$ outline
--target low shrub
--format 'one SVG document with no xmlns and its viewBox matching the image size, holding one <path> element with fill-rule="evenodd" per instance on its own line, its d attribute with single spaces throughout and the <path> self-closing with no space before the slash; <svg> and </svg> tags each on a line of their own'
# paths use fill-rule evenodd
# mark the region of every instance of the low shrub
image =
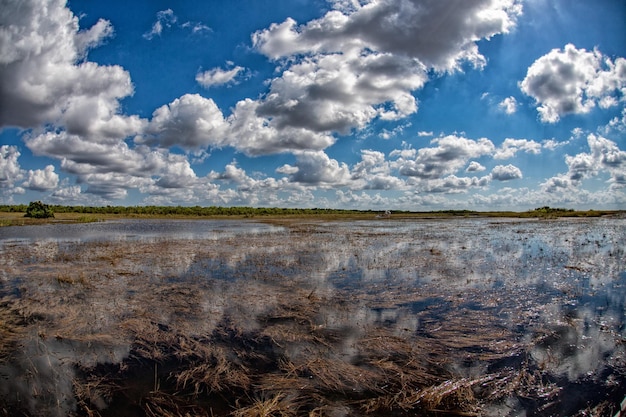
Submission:
<svg viewBox="0 0 626 417">
<path fill-rule="evenodd" d="M 40 201 L 36 201 L 34 202 L 30 202 L 29 206 L 27 207 L 25 217 L 36 218 L 47 218 L 54 217 L 54 214 L 52 210 L 49 206 L 45 204 Z"/>
</svg>

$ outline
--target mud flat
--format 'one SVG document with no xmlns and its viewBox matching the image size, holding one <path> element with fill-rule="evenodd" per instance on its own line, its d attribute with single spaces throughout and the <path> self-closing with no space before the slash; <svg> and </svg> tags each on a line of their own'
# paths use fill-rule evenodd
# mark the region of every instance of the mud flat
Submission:
<svg viewBox="0 0 626 417">
<path fill-rule="evenodd" d="M 0 415 L 51 416 L 367 416 L 522 416 L 613 416 L 626 392 L 626 218 L 533 220 L 479 219 L 414 220 L 312 221 L 275 226 L 249 221 L 186 221 L 142 220 L 0 228 Z"/>
</svg>

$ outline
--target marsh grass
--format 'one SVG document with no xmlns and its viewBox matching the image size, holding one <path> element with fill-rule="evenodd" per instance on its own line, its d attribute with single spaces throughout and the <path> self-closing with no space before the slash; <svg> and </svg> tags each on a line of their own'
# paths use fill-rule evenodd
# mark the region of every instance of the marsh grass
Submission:
<svg viewBox="0 0 626 417">
<path fill-rule="evenodd" d="M 184 396 L 170 394 L 159 391 L 153 391 L 142 400 L 141 406 L 147 417 L 173 417 L 210 416 L 209 412 L 201 407 L 194 405 L 188 401 Z"/>
<path fill-rule="evenodd" d="M 249 401 L 249 405 L 241 405 L 236 403 L 236 409 L 232 414 L 233 417 L 268 417 L 272 416 L 279 417 L 290 417 L 300 415 L 299 411 L 302 406 L 302 399 L 299 399 L 297 395 L 280 392 L 274 393 L 261 392 Z"/>
<path fill-rule="evenodd" d="M 104 220 L 100 218 L 95 216 L 88 215 L 85 215 L 77 217 L 75 221 L 78 223 L 87 223 L 100 222 Z"/>
<path fill-rule="evenodd" d="M 142 411 L 148 416 L 209 415 L 212 411 L 205 406 L 218 400 L 232 406 L 232 416 L 271 416 L 324 415 L 324 411 L 341 408 L 371 415 L 387 415 L 391 413 L 425 413 L 467 416 L 480 415 L 481 408 L 485 403 L 502 401 L 512 395 L 548 400 L 558 395 L 558 388 L 545 380 L 534 364 L 527 361 L 519 368 L 504 368 L 496 372 L 466 378 L 452 370 L 447 364 L 462 359 L 464 343 L 459 345 L 451 341 L 459 335 L 449 334 L 435 343 L 428 337 L 401 338 L 381 327 L 364 330 L 355 341 L 358 353 L 347 359 L 341 349 L 335 332 L 319 330 L 312 325 L 319 311 L 296 296 L 289 309 L 284 302 L 263 319 L 264 327 L 253 332 L 234 327 L 231 320 L 223 320 L 210 334 L 192 334 L 146 319 L 130 319 L 123 325 L 133 336 L 131 354 L 123 366 L 92 369 L 82 384 L 76 380 L 76 394 L 85 411 L 98 402 L 106 400 L 114 408 L 123 390 L 118 381 L 154 373 L 150 389 L 146 387 L 141 402 Z M 483 330 L 466 345 L 472 346 L 489 338 L 488 330 Z M 520 347 L 516 346 L 513 350 L 499 353 L 498 358 L 517 357 Z M 285 348 L 299 342 L 300 349 L 297 353 Z M 284 328 L 285 321 L 298 325 Z M 297 333 L 302 337 L 300 342 L 293 341 Z M 462 332 L 466 329 L 461 325 L 456 331 Z"/>
<path fill-rule="evenodd" d="M 344 252 L 365 266 L 408 264 L 410 268 L 433 268 L 430 263 L 445 263 L 450 250 L 425 239 L 412 258 L 377 253 L 369 260 L 359 246 L 376 239 L 389 240 L 389 235 L 367 229 L 344 238 L 312 224 L 299 226 L 272 241 L 268 236 L 224 239 L 215 242 L 90 242 L 79 246 L 42 244 L 32 254 L 28 248 L 13 248 L 12 259 L 4 261 L 15 276 L 28 276 L 13 289 L 4 287 L 0 307 L 0 360 L 3 364 L 16 362 L 20 347 L 31 343 L 45 353 L 45 361 L 58 361 L 72 377 L 72 388 L 77 407 L 73 416 L 116 416 L 128 409 L 145 416 L 218 416 L 371 415 L 480 416 L 487 407 L 522 400 L 535 405 L 534 413 L 549 412 L 563 400 L 557 372 L 561 358 L 537 355 L 535 350 L 549 351 L 577 321 L 562 322 L 563 332 L 522 314 L 523 302 L 537 302 L 529 298 L 516 302 L 520 293 L 489 292 L 469 286 L 462 291 L 435 283 L 432 288 L 387 281 L 379 287 L 365 280 L 364 287 L 333 288 L 326 282 L 314 281 L 314 270 L 327 267 L 318 252 L 332 237 L 349 246 Z M 625 382 L 626 369 L 617 367 L 624 350 L 615 352 L 615 385 Z M 588 408 L 603 413 L 614 409 L 597 401 Z M 39 368 L 27 363 L 24 373 L 35 379 Z M 437 267 L 449 277 L 455 274 L 454 264 Z M 349 262 L 332 265 L 341 274 L 351 267 Z M 177 261 L 188 253 L 194 254 L 179 270 Z M 522 334 L 517 327 L 529 326 Z M 401 319 L 415 319 L 414 325 Z M 429 249 L 437 247 L 436 257 Z"/>
<path fill-rule="evenodd" d="M 9 358 L 11 353 L 14 349 L 16 344 L 28 334 L 29 330 L 29 325 L 37 321 L 41 318 L 31 314 L 14 303 L 7 296 L 0 300 L 0 331 L 0 362 Z"/>
</svg>

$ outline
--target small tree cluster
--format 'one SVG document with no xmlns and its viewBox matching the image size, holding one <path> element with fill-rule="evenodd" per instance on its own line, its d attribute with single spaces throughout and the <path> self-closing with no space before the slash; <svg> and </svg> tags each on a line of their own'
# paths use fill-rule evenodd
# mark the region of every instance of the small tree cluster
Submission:
<svg viewBox="0 0 626 417">
<path fill-rule="evenodd" d="M 30 202 L 29 206 L 27 207 L 25 217 L 38 218 L 47 218 L 54 217 L 54 214 L 52 210 L 49 206 L 45 204 L 40 201 L 36 201 L 34 202 Z"/>
</svg>

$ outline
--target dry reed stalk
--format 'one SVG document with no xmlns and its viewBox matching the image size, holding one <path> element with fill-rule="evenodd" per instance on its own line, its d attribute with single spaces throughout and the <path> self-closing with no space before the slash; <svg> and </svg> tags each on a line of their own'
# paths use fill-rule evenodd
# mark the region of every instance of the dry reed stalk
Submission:
<svg viewBox="0 0 626 417">
<path fill-rule="evenodd" d="M 402 408 L 407 409 L 418 407 L 427 410 L 441 410 L 454 412 L 471 413 L 475 413 L 479 411 L 479 401 L 475 396 L 472 388 L 476 385 L 484 384 L 498 377 L 495 375 L 487 375 L 482 377 L 473 379 L 465 378 L 453 380 L 448 380 L 440 384 L 419 390 L 412 395 L 406 398 Z"/>
<path fill-rule="evenodd" d="M 125 321 L 119 326 L 124 330 L 129 332 L 132 336 L 133 340 L 131 356 L 137 359 L 147 359 L 158 362 L 163 362 L 171 356 L 179 342 L 179 335 L 172 331 L 168 328 L 146 318 L 134 318 Z"/>
<path fill-rule="evenodd" d="M 238 389 L 248 390 L 251 385 L 250 370 L 241 364 L 236 364 L 231 361 L 227 352 L 223 347 L 214 346 L 210 358 L 192 365 L 181 371 L 177 371 L 174 376 L 176 380 L 177 388 L 185 390 L 188 386 L 193 388 L 194 395 L 198 395 L 203 392 L 210 393 Z"/>
<path fill-rule="evenodd" d="M 19 307 L 17 301 L 4 297 L 0 303 L 0 317 L 3 317 L 0 321 L 0 360 L 6 359 L 14 349 L 14 345 L 27 334 L 26 324 L 31 320 L 31 315 Z"/>
<path fill-rule="evenodd" d="M 79 411 L 86 414 L 90 417 L 100 417 L 99 410 L 106 408 L 113 395 L 113 393 L 118 387 L 106 377 L 89 376 L 86 381 L 75 379 L 72 381 Z"/>
<path fill-rule="evenodd" d="M 427 386 L 440 382 L 447 373 L 443 366 L 449 359 L 450 352 L 445 350 L 433 340 L 424 338 L 414 338 L 409 340 L 395 336 L 385 329 L 377 329 L 368 333 L 368 337 L 359 340 L 360 353 L 368 362 L 371 367 L 379 370 L 391 379 L 398 379 L 412 385 Z"/>
<path fill-rule="evenodd" d="M 305 363 L 297 367 L 296 371 L 298 375 L 310 378 L 318 390 L 326 392 L 341 393 L 349 395 L 358 395 L 364 392 L 380 392 L 379 384 L 383 381 L 381 375 L 366 368 L 353 365 L 341 359 L 326 358 L 318 357 L 309 360 Z"/>
<path fill-rule="evenodd" d="M 279 392 L 272 395 L 263 391 L 259 396 L 253 399 L 251 405 L 239 407 L 230 415 L 233 417 L 290 417 L 299 415 L 299 411 L 303 404 L 301 400 L 297 396 L 292 393 Z"/>
<path fill-rule="evenodd" d="M 314 318 L 318 314 L 321 305 L 317 298 L 313 296 L 311 292 L 306 293 L 296 288 L 288 288 L 284 295 L 289 298 L 289 304 L 282 303 L 275 306 L 263 316 L 259 319 L 268 324 L 275 322 L 293 322 L 311 327 L 315 327 Z"/>
<path fill-rule="evenodd" d="M 560 388 L 554 383 L 545 382 L 543 375 L 537 370 L 531 371 L 527 363 L 523 363 L 519 369 L 510 369 L 501 372 L 500 377 L 483 385 L 484 397 L 486 401 L 493 402 L 506 398 L 507 396 L 514 395 L 525 398 L 531 398 L 548 400 L 558 395 Z"/>
<path fill-rule="evenodd" d="M 294 375 L 282 373 L 266 373 L 258 376 L 258 380 L 255 385 L 255 389 L 271 392 L 286 392 L 292 390 L 296 390 L 301 393 L 305 393 L 309 394 L 315 390 L 315 386 L 311 378 L 301 377 Z"/>
<path fill-rule="evenodd" d="M 159 391 L 151 393 L 142 400 L 142 407 L 147 417 L 198 417 L 209 416 L 209 413 L 202 408 L 189 403 L 187 400 L 176 395 L 169 394 Z"/>
</svg>

